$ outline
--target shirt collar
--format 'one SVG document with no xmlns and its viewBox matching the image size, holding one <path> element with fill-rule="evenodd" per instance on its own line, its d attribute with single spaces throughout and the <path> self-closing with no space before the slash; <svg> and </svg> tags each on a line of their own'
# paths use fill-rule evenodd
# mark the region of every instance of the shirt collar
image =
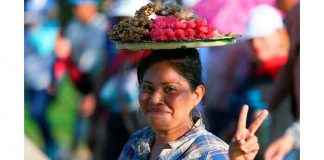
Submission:
<svg viewBox="0 0 324 160">
<path fill-rule="evenodd" d="M 154 131 L 151 127 L 147 127 L 144 132 L 144 135 L 140 138 L 142 139 L 135 142 L 138 142 L 132 145 L 133 149 L 136 150 L 138 156 L 143 158 L 147 158 L 148 157 L 150 152 L 151 152 L 151 146 L 153 146 L 154 139 L 155 135 Z"/>
<path fill-rule="evenodd" d="M 176 149 L 185 143 L 186 143 L 191 140 L 192 140 L 196 139 L 194 137 L 198 136 L 200 132 L 201 132 L 204 130 L 205 126 L 202 122 L 202 119 L 199 117 L 194 117 L 193 120 L 195 122 L 194 125 L 191 130 L 190 130 L 185 134 L 178 139 L 174 141 L 168 142 L 168 144 L 171 148 L 172 149 Z M 153 146 L 154 138 L 155 138 L 155 134 L 154 130 L 150 127 L 148 127 L 146 132 L 145 130 L 144 134 L 145 134 L 140 141 L 136 141 L 139 143 L 132 144 L 134 145 L 132 147 L 137 151 L 137 155 L 142 158 L 144 158 L 148 157 L 151 151 L 151 147 Z"/>
<path fill-rule="evenodd" d="M 195 123 L 191 130 L 190 130 L 185 134 L 178 139 L 174 141 L 168 142 L 169 145 L 172 149 L 176 149 L 177 148 L 183 144 L 189 141 L 190 140 L 195 139 L 192 137 L 196 137 L 200 132 L 204 130 L 205 127 L 203 123 L 202 124 L 202 119 L 198 117 L 194 117 L 193 119 L 195 122 Z"/>
</svg>

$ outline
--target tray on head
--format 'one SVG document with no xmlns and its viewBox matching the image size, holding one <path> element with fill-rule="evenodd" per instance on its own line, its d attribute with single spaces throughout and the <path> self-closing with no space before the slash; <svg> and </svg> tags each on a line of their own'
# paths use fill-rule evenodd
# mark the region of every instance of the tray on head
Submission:
<svg viewBox="0 0 324 160">
<path fill-rule="evenodd" d="M 167 49 L 188 48 L 195 48 L 206 47 L 221 46 L 233 44 L 235 44 L 237 36 L 223 36 L 213 39 L 200 40 L 182 41 L 153 41 L 133 42 L 115 42 L 117 49 L 138 50 L 148 50 Z"/>
</svg>

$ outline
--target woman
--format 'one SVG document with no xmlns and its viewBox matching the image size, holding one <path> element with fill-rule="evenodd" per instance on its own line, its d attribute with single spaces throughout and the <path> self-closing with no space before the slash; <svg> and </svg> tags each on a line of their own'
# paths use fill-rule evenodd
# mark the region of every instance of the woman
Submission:
<svg viewBox="0 0 324 160">
<path fill-rule="evenodd" d="M 253 159 L 259 149 L 257 138 L 254 134 L 257 129 L 267 115 L 267 111 L 263 111 L 255 121 L 251 125 L 247 130 L 245 126 L 248 107 L 244 106 L 241 113 L 236 134 L 231 143 L 229 149 L 227 144 L 206 130 L 200 116 L 193 115 L 192 113 L 204 95 L 205 91 L 201 78 L 201 64 L 198 53 L 196 49 L 174 49 L 172 50 L 155 50 L 140 61 L 137 70 L 137 74 L 140 87 L 139 100 L 143 114 L 149 126 L 140 130 L 133 135 L 124 147 L 119 159 L 230 159 Z"/>
</svg>

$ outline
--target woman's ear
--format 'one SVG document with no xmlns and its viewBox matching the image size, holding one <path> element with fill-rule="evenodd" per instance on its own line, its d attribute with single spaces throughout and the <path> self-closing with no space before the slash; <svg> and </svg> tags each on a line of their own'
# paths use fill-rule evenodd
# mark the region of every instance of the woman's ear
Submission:
<svg viewBox="0 0 324 160">
<path fill-rule="evenodd" d="M 199 104 L 199 103 L 202 99 L 205 93 L 205 87 L 203 85 L 199 85 L 196 89 L 194 93 L 196 95 L 194 100 L 195 106 Z"/>
</svg>

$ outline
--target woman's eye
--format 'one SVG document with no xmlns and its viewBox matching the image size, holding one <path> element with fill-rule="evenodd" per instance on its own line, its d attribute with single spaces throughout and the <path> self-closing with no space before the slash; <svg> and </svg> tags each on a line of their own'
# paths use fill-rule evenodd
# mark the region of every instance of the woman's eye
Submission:
<svg viewBox="0 0 324 160">
<path fill-rule="evenodd" d="M 164 91 L 167 93 L 171 93 L 175 91 L 176 89 L 173 87 L 168 87 L 164 88 Z"/>
<path fill-rule="evenodd" d="M 141 87 L 141 91 L 144 92 L 150 92 L 154 89 L 150 86 L 146 85 L 142 85 Z"/>
</svg>

